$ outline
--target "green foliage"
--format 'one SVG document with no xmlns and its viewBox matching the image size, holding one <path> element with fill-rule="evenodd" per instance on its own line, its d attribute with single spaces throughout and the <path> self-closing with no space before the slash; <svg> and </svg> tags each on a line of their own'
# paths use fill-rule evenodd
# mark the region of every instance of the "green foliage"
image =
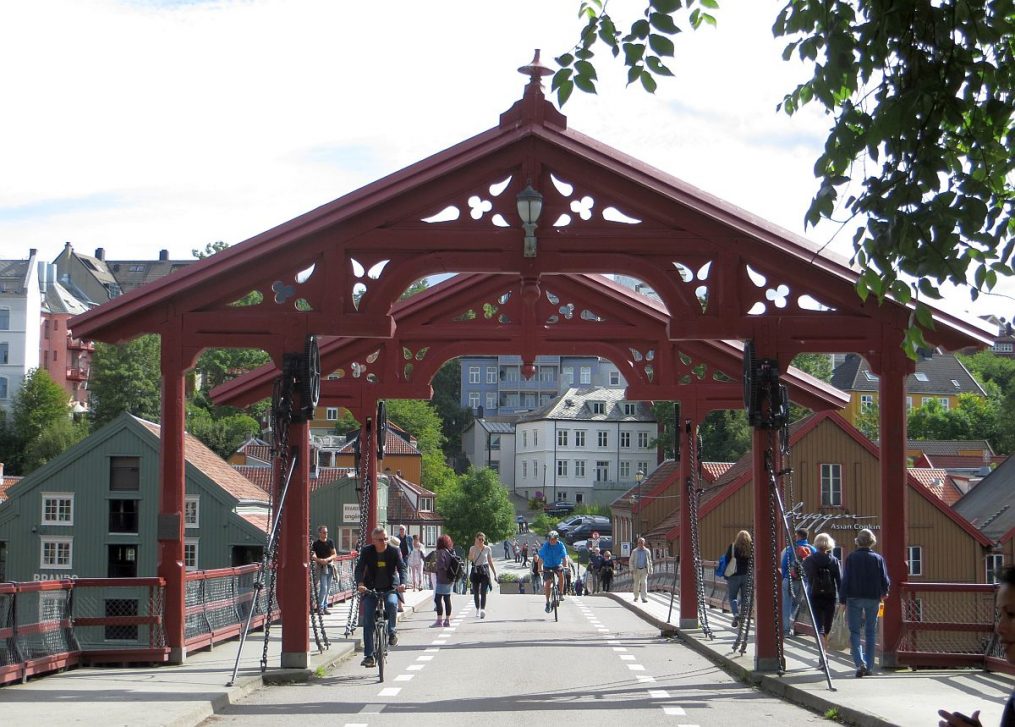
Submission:
<svg viewBox="0 0 1015 727">
<path fill-rule="evenodd" d="M 442 430 L 445 440 L 443 450 L 446 458 L 450 461 L 455 461 L 463 451 L 462 442 L 462 433 L 472 422 L 474 417 L 470 408 L 460 406 L 460 383 L 461 369 L 460 360 L 456 358 L 446 362 L 440 369 L 431 382 L 434 393 L 431 402 L 442 423 Z"/>
<path fill-rule="evenodd" d="M 832 372 L 832 368 L 831 359 L 828 354 L 812 353 L 801 353 L 794 357 L 790 364 L 804 372 L 827 383 L 831 382 Z"/>
<path fill-rule="evenodd" d="M 40 466 L 74 442 L 74 429 L 70 422 L 69 396 L 50 376 L 46 370 L 37 368 L 29 371 L 12 404 L 8 430 L 3 438 L 8 449 L 5 453 L 5 464 L 9 466 L 8 473 L 25 475 Z M 65 445 L 60 443 L 69 439 Z"/>
<path fill-rule="evenodd" d="M 158 423 L 160 416 L 161 369 L 160 360 L 160 341 L 157 335 L 149 334 L 120 345 L 96 343 L 92 360 L 89 385 L 91 393 L 91 420 L 93 428 L 98 429 L 124 412 Z"/>
<path fill-rule="evenodd" d="M 226 458 L 234 452 L 247 438 L 260 432 L 260 425 L 255 419 L 232 408 L 222 407 L 214 411 L 206 407 L 206 401 L 199 397 L 194 401 L 186 403 L 186 429 L 221 457 Z"/>
<path fill-rule="evenodd" d="M 660 433 L 652 443 L 657 448 L 662 444 L 665 458 L 672 459 L 676 457 L 675 441 L 677 423 L 679 416 L 679 402 L 657 401 L 652 403 L 652 412 L 658 424 Z"/>
<path fill-rule="evenodd" d="M 862 407 L 857 417 L 856 426 L 866 437 L 872 441 L 878 441 L 879 437 L 880 417 L 879 408 L 876 402 Z M 908 432 L 909 436 L 912 437 L 912 432 Z"/>
<path fill-rule="evenodd" d="M 214 254 L 228 248 L 229 244 L 222 241 L 217 241 L 215 242 L 207 243 L 204 250 L 192 249 L 192 257 L 199 259 L 203 259 L 209 257 Z"/>
<path fill-rule="evenodd" d="M 435 408 L 428 402 L 417 400 L 398 399 L 386 401 L 388 419 L 416 437 L 418 449 L 424 454 L 441 451 L 444 440 L 442 429 L 442 423 Z"/>
<path fill-rule="evenodd" d="M 909 436 L 914 439 L 951 440 L 986 439 L 993 442 L 997 442 L 997 429 L 998 419 L 996 403 L 976 395 L 968 394 L 960 394 L 956 408 L 945 409 L 935 399 L 925 400 L 921 406 L 910 411 L 907 428 Z"/>
<path fill-rule="evenodd" d="M 239 375 L 270 362 L 270 357 L 263 351 L 259 349 L 237 349 L 215 348 L 204 350 L 198 359 L 196 367 L 202 376 L 201 389 L 206 392 L 210 391 L 221 384 L 234 378 Z"/>
<path fill-rule="evenodd" d="M 362 427 L 361 423 L 358 421 L 348 409 L 341 408 L 338 419 L 336 421 L 334 431 L 338 434 L 347 434 L 351 432 L 359 431 Z"/>
<path fill-rule="evenodd" d="M 476 470 L 471 469 L 452 486 L 446 488 L 437 496 L 437 511 L 446 518 L 445 529 L 456 543 L 467 546 L 472 544 L 476 531 L 485 532 L 488 541 L 494 542 L 511 536 L 516 530 L 514 509 L 509 500 L 507 492 L 495 472 L 489 469 Z"/>
<path fill-rule="evenodd" d="M 530 531 L 545 535 L 546 533 L 555 528 L 557 523 L 561 518 L 549 515 L 544 512 L 539 514 L 536 518 L 530 525 Z"/>
<path fill-rule="evenodd" d="M 428 279 L 424 277 L 414 282 L 403 292 L 399 298 L 399 300 L 404 300 L 428 289 L 429 285 Z"/>
<path fill-rule="evenodd" d="M 442 454 L 439 450 L 422 454 L 420 485 L 434 492 L 439 496 L 457 483 L 458 478 L 453 469 L 446 464 Z"/>
<path fill-rule="evenodd" d="M 589 504 L 583 503 L 576 506 L 572 514 L 575 515 L 596 515 L 610 517 L 611 513 L 609 506 L 602 504 Z"/>
<path fill-rule="evenodd" d="M 699 429 L 702 442 L 701 461 L 735 462 L 749 450 L 751 445 L 751 430 L 748 424 L 746 414 L 743 410 L 721 410 L 712 412 L 705 417 Z"/>
<path fill-rule="evenodd" d="M 49 461 L 88 435 L 89 429 L 87 420 L 75 422 L 65 415 L 49 423 L 25 448 L 23 474 L 27 474 L 44 465 Z"/>
</svg>

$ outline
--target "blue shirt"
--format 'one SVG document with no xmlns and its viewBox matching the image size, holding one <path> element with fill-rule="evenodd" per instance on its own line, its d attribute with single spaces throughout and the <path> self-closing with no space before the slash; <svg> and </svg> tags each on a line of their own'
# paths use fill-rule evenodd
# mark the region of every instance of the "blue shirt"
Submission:
<svg viewBox="0 0 1015 727">
<path fill-rule="evenodd" d="M 540 547 L 538 555 L 543 564 L 543 568 L 555 568 L 559 566 L 566 560 L 567 556 L 566 548 L 559 540 L 555 545 L 548 541 Z"/>
<path fill-rule="evenodd" d="M 806 538 L 795 541 L 793 549 L 786 548 L 783 553 L 781 564 L 782 577 L 784 581 L 790 578 L 790 568 L 794 561 L 792 551 L 801 546 L 808 548 L 813 553 L 817 552 L 816 548 L 809 544 Z"/>
<path fill-rule="evenodd" d="M 841 603 L 846 603 L 848 598 L 860 598 L 876 600 L 885 598 L 889 590 L 891 583 L 887 571 L 886 565 L 881 555 L 872 551 L 868 548 L 858 548 L 846 557 L 839 598 Z"/>
</svg>

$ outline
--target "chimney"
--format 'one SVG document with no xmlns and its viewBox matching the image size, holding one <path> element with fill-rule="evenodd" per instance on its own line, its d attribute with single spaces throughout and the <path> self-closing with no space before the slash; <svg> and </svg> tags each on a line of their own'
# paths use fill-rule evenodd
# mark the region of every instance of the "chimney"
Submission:
<svg viewBox="0 0 1015 727">
<path fill-rule="evenodd" d="M 159 261 L 168 261 L 169 257 L 168 252 L 168 250 L 164 249 L 160 250 L 159 257 Z"/>
<path fill-rule="evenodd" d="M 4 478 L 4 463 L 0 461 L 0 485 L 2 485 Z"/>
<path fill-rule="evenodd" d="M 105 258 L 104 255 L 104 248 L 99 247 L 101 248 L 96 248 L 94 257 L 95 256 L 98 260 L 103 260 L 103 262 Z"/>
<path fill-rule="evenodd" d="M 32 247 L 29 251 L 30 255 L 30 259 L 35 257 L 37 253 L 37 249 Z"/>
</svg>

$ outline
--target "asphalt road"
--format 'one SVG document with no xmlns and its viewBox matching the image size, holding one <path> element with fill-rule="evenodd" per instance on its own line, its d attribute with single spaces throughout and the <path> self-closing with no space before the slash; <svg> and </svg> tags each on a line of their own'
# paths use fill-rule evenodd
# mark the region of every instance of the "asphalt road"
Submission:
<svg viewBox="0 0 1015 727">
<path fill-rule="evenodd" d="M 797 725 L 824 722 L 822 717 L 739 684 L 711 663 L 675 642 L 667 642 L 649 625 L 621 605 L 604 597 L 568 598 L 561 606 L 559 623 L 544 613 L 541 595 L 490 595 L 486 619 L 477 619 L 469 597 L 453 595 L 455 612 L 451 628 L 433 628 L 433 614 L 425 609 L 399 624 L 400 643 L 391 651 L 384 684 L 378 683 L 377 670 L 359 667 L 359 656 L 308 684 L 260 689 L 205 724 L 277 725 L 283 718 L 303 727 L 318 724 L 373 727 L 480 725 L 487 727 L 527 724 L 604 726 L 665 724 L 681 727 L 693 725 Z"/>
</svg>

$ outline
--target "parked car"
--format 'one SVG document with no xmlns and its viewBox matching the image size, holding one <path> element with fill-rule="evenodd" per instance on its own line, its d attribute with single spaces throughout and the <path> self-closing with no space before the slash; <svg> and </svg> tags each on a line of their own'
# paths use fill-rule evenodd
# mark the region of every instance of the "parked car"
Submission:
<svg viewBox="0 0 1015 727">
<path fill-rule="evenodd" d="M 569 532 L 583 524 L 588 523 L 598 526 L 610 527 L 610 517 L 595 515 L 581 514 L 583 515 L 576 515 L 558 524 L 557 530 L 563 537 Z M 595 526 L 592 531 L 599 530 Z"/>
<path fill-rule="evenodd" d="M 574 515 L 560 521 L 555 525 L 558 532 L 562 534 L 581 523 L 586 516 L 582 515 Z"/>
<path fill-rule="evenodd" d="M 588 540 L 580 540 L 573 543 L 572 545 L 577 551 L 579 558 L 582 562 L 587 562 L 589 557 L 588 546 Z M 612 537 L 601 537 L 599 544 L 600 552 L 608 550 L 612 551 L 613 547 L 613 542 Z"/>
<path fill-rule="evenodd" d="M 564 501 L 556 501 L 558 502 L 549 503 L 544 506 L 544 512 L 549 515 L 559 517 L 569 515 L 575 509 L 576 504 Z"/>
<path fill-rule="evenodd" d="M 593 532 L 598 532 L 601 536 L 612 536 L 612 524 L 608 519 L 604 522 L 590 521 L 586 521 L 568 530 L 562 537 L 570 544 L 580 540 L 585 540 L 591 537 Z"/>
</svg>

